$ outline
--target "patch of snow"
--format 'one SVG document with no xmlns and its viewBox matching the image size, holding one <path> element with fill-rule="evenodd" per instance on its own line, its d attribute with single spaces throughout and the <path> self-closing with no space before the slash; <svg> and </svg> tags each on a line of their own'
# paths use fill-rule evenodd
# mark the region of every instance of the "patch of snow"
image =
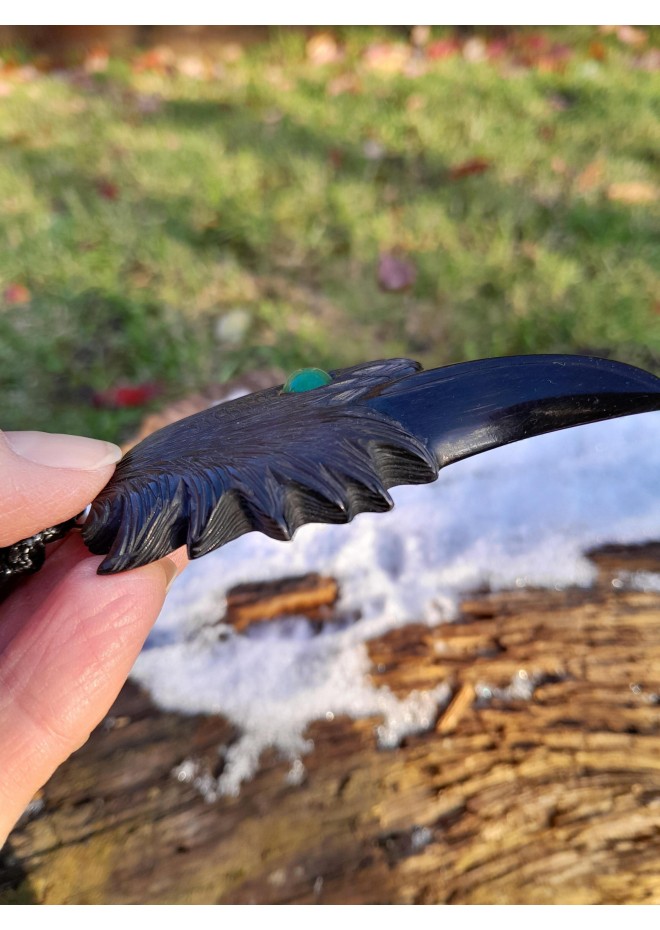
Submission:
<svg viewBox="0 0 660 930">
<path fill-rule="evenodd" d="M 450 694 L 443 681 L 433 689 L 401 699 L 370 681 L 367 641 L 414 620 L 432 625 L 453 620 L 462 594 L 480 588 L 588 586 L 596 572 L 584 553 L 607 543 L 628 544 L 660 539 L 660 414 L 644 414 L 557 432 L 500 448 L 448 467 L 433 485 L 392 489 L 396 508 L 386 515 L 361 514 L 350 526 L 305 526 L 291 543 L 276 542 L 258 534 L 247 535 L 191 564 L 174 585 L 160 617 L 131 674 L 164 709 L 222 714 L 241 729 L 241 738 L 227 749 L 224 768 L 210 793 L 233 794 L 256 772 L 263 749 L 274 746 L 304 778 L 295 763 L 313 746 L 303 737 L 309 722 L 342 714 L 358 717 L 380 717 L 378 736 L 381 746 L 396 746 L 406 735 L 431 727 Z M 314 571 L 335 577 L 340 585 L 339 614 L 360 617 L 355 623 L 328 625 L 318 634 L 303 618 L 265 625 L 242 634 L 216 623 L 224 614 L 227 590 L 240 583 L 270 580 Z M 633 583 L 653 590 L 655 579 L 638 575 Z"/>
</svg>

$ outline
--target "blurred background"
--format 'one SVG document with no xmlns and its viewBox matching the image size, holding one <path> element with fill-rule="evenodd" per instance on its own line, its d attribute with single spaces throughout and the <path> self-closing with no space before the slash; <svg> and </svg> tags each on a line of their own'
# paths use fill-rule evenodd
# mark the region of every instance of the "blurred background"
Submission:
<svg viewBox="0 0 660 930">
<path fill-rule="evenodd" d="M 124 439 L 149 409 L 249 369 L 341 366 L 376 357 L 407 355 L 431 366 L 488 355 L 534 352 L 579 352 L 610 356 L 660 371 L 658 114 L 660 54 L 658 32 L 639 27 L 273 27 L 2 27 L 0 34 L 0 375 L 4 429 L 37 428 Z"/>
<path fill-rule="evenodd" d="M 616 358 L 660 373 L 660 122 L 660 28 L 623 27 L 374 27 L 68 26 L 0 27 L 0 427 L 80 433 L 120 441 L 159 424 L 165 407 L 187 414 L 196 394 L 218 400 L 217 384 L 240 375 L 251 390 L 300 366 L 339 367 L 378 357 L 409 355 L 428 367 L 491 355 L 573 351 Z M 648 415 L 641 423 L 609 423 L 602 434 L 566 431 L 554 447 L 523 444 L 511 458 L 449 471 L 434 508 L 423 497 L 414 521 L 397 501 L 402 530 L 367 533 L 350 549 L 310 547 L 309 564 L 289 554 L 276 573 L 256 534 L 194 564 L 177 583 L 137 671 L 92 737 L 40 791 L 0 855 L 0 903 L 316 902 L 599 903 L 660 902 L 659 603 L 655 434 Z M 339 591 L 360 592 L 371 568 L 383 590 L 400 592 L 374 633 L 368 596 L 347 612 Z M 209 659 L 212 705 L 197 704 L 198 654 Z M 290 747 L 281 734 L 307 701 L 312 710 Z M 391 742 L 378 742 L 393 708 L 406 725 Z M 224 785 L 229 769 L 253 775 L 236 795 Z M 346 711 L 348 681 L 363 702 Z M 302 564 L 314 571 L 285 579 Z"/>
</svg>

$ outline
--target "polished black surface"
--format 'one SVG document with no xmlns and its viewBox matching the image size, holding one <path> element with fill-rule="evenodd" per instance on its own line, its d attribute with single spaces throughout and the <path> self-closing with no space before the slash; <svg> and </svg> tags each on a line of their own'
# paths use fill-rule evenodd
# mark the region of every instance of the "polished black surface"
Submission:
<svg viewBox="0 0 660 930">
<path fill-rule="evenodd" d="M 331 372 L 330 384 L 298 393 L 283 393 L 277 387 L 213 407 L 158 431 L 131 450 L 119 464 L 111 481 L 94 501 L 82 535 L 92 553 L 108 555 L 98 571 L 110 574 L 154 561 L 184 544 L 194 559 L 253 529 L 277 539 L 289 539 L 300 525 L 311 522 L 346 523 L 361 511 L 386 511 L 392 506 L 388 487 L 433 481 L 439 469 L 460 459 L 524 438 L 589 422 L 660 409 L 660 379 L 647 372 L 618 362 L 594 358 L 556 355 L 485 359 L 427 371 L 406 358 L 378 361 Z"/>
</svg>

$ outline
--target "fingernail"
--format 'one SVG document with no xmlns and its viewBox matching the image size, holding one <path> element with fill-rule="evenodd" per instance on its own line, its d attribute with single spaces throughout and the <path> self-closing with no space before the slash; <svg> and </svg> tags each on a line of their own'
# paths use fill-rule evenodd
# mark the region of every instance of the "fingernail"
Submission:
<svg viewBox="0 0 660 930">
<path fill-rule="evenodd" d="M 113 443 L 85 437 L 34 431 L 19 431 L 3 433 L 13 451 L 24 458 L 38 464 L 52 467 L 85 470 L 92 470 L 116 463 L 121 457 L 121 450 Z"/>
<path fill-rule="evenodd" d="M 174 561 L 166 557 L 158 563 L 162 565 L 166 578 L 166 593 L 169 591 L 178 574 L 178 568 Z"/>
</svg>

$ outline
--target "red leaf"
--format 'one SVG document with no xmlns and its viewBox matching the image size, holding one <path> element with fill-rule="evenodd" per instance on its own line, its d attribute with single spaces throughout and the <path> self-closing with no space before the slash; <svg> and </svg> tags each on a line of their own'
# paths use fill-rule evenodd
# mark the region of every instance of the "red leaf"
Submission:
<svg viewBox="0 0 660 930">
<path fill-rule="evenodd" d="M 417 275 L 416 268 L 410 260 L 399 257 L 391 253 L 386 252 L 379 255 L 379 261 L 377 278 L 380 288 L 387 292 L 399 292 L 407 290 L 414 285 Z"/>
<path fill-rule="evenodd" d="M 475 175 L 482 174 L 491 168 L 491 162 L 483 158 L 473 158 L 449 168 L 449 178 L 452 180 L 460 180 Z"/>
<path fill-rule="evenodd" d="M 96 189 L 98 194 L 103 198 L 112 201 L 117 200 L 119 195 L 119 187 L 113 182 L 107 179 L 99 179 L 96 183 Z"/>
<path fill-rule="evenodd" d="M 133 385 L 121 384 L 103 391 L 95 392 L 93 396 L 94 405 L 101 408 L 112 409 L 133 408 L 143 406 L 160 394 L 162 389 L 156 382 L 146 382 L 141 384 Z"/>
<path fill-rule="evenodd" d="M 510 42 L 505 38 L 495 38 L 488 41 L 486 48 L 487 57 L 490 59 L 494 59 L 499 58 L 506 54 L 510 49 Z"/>
<path fill-rule="evenodd" d="M 540 52 L 548 46 L 549 42 L 548 38 L 544 35 L 540 33 L 524 33 L 520 35 L 519 43 L 521 47 L 526 48 L 533 52 Z"/>
<path fill-rule="evenodd" d="M 460 44 L 457 40 L 453 39 L 439 39 L 428 44 L 425 50 L 426 56 L 432 60 L 441 60 L 458 54 L 460 50 Z"/>
<path fill-rule="evenodd" d="M 31 299 L 31 293 L 29 289 L 20 283 L 14 283 L 12 282 L 5 288 L 3 296 L 6 304 L 11 305 L 21 305 L 29 303 Z"/>
<path fill-rule="evenodd" d="M 174 61 L 174 54 L 171 49 L 165 46 L 160 46 L 146 51 L 134 59 L 132 67 L 134 72 L 139 73 L 145 71 L 155 71 L 161 73 L 166 73 L 172 69 Z"/>
</svg>

